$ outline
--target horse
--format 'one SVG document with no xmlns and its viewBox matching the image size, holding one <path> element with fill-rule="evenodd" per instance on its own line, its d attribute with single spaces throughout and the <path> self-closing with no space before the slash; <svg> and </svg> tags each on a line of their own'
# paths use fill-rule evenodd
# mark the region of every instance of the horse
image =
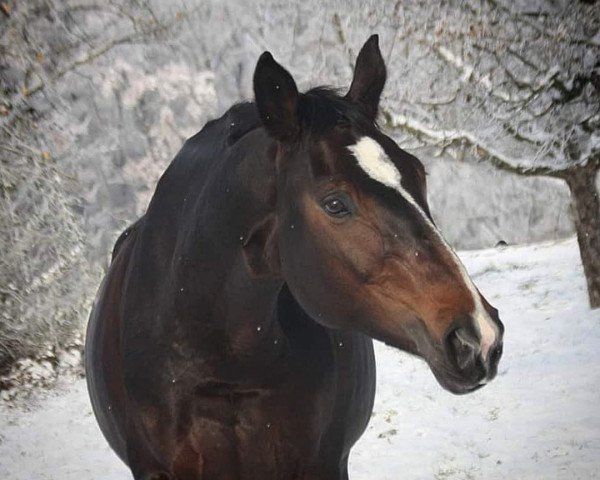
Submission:
<svg viewBox="0 0 600 480">
<path fill-rule="evenodd" d="M 99 289 L 86 332 L 85 370 L 93 411 L 106 440 L 138 480 L 279 479 L 325 480 L 348 479 L 349 451 L 366 429 L 373 407 L 376 377 L 373 338 L 424 359 L 442 387 L 458 395 L 474 391 L 495 377 L 502 350 L 503 327 L 497 313 L 476 288 L 465 269 L 434 223 L 426 199 L 426 175 L 422 163 L 399 146 L 377 126 L 376 116 L 387 73 L 375 34 L 364 44 L 357 58 L 348 93 L 320 86 L 299 94 L 294 78 L 267 51 L 259 57 L 253 77 L 255 101 L 238 103 L 186 141 L 161 178 L 145 214 L 121 235 L 114 248 L 110 267 Z"/>
</svg>

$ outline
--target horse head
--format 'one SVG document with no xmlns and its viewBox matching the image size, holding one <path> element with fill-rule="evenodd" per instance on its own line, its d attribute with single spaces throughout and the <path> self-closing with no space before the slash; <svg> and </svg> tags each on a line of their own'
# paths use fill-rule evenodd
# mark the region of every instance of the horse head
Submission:
<svg viewBox="0 0 600 480">
<path fill-rule="evenodd" d="M 454 393 L 466 393 L 481 387 L 495 376 L 502 351 L 503 326 L 496 311 L 477 290 L 461 262 L 435 225 L 427 203 L 425 169 L 419 160 L 403 150 L 377 127 L 375 120 L 386 77 L 386 68 L 378 46 L 377 36 L 372 36 L 359 52 L 350 89 L 344 96 L 320 87 L 300 94 L 293 77 L 266 52 L 258 60 L 254 76 L 255 99 L 262 125 L 273 140 L 276 177 L 272 213 L 252 229 L 243 246 L 246 262 L 253 275 L 279 279 L 285 282 L 301 307 L 317 322 L 329 328 L 356 330 L 423 358 L 443 387 Z"/>
</svg>

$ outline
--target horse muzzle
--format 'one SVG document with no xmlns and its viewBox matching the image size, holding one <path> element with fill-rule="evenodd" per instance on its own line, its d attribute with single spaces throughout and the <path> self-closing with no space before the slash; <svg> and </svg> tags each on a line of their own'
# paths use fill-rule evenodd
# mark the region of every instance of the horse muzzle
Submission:
<svg viewBox="0 0 600 480">
<path fill-rule="evenodd" d="M 436 377 L 442 386 L 451 392 L 457 394 L 469 393 L 483 387 L 497 376 L 499 362 L 503 351 L 503 326 L 498 319 L 498 336 L 491 345 L 483 345 L 473 329 L 466 326 L 461 326 L 450 329 L 443 342 L 443 361 L 436 364 L 443 364 L 440 369 L 432 365 L 432 369 Z"/>
</svg>

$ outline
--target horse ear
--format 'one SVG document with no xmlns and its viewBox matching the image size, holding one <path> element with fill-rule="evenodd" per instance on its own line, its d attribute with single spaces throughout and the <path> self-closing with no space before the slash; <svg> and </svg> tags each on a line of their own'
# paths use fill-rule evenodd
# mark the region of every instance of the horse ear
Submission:
<svg viewBox="0 0 600 480">
<path fill-rule="evenodd" d="M 243 252 L 246 263 L 253 276 L 260 278 L 264 278 L 268 277 L 275 278 L 280 276 L 281 270 L 277 240 L 276 229 L 277 222 L 274 215 L 269 215 L 252 227 L 243 246 Z"/>
<path fill-rule="evenodd" d="M 299 126 L 297 114 L 298 92 L 297 87 L 290 73 L 275 61 L 269 52 L 264 52 L 258 60 L 253 79 L 255 98 L 261 121 L 270 135 L 279 140 L 291 142 L 297 138 L 299 131 Z"/>
<path fill-rule="evenodd" d="M 380 97 L 385 84 L 387 74 L 386 67 L 379 48 L 377 34 L 371 36 L 363 46 L 357 58 L 352 82 L 346 97 L 360 106 L 366 115 L 373 120 L 376 118 Z"/>
</svg>

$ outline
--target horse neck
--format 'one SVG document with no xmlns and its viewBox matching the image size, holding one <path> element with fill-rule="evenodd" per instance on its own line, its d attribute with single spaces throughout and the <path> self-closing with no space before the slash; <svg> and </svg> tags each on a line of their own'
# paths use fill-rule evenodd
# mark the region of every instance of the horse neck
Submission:
<svg viewBox="0 0 600 480">
<path fill-rule="evenodd" d="M 194 200 L 188 218 L 193 226 L 181 234 L 175 248 L 173 258 L 173 273 L 175 290 L 179 289 L 179 311 L 177 316 L 187 329 L 206 329 L 207 322 L 220 335 L 235 339 L 241 332 L 263 332 L 263 336 L 271 331 L 270 326 L 275 318 L 277 298 L 283 284 L 283 280 L 254 278 L 247 266 L 242 251 L 243 244 L 253 225 L 259 222 L 274 209 L 275 166 L 274 147 L 263 131 L 258 130 L 236 144 L 223 162 L 215 166 L 215 170 Z M 201 322 L 191 321 L 200 318 Z"/>
</svg>

